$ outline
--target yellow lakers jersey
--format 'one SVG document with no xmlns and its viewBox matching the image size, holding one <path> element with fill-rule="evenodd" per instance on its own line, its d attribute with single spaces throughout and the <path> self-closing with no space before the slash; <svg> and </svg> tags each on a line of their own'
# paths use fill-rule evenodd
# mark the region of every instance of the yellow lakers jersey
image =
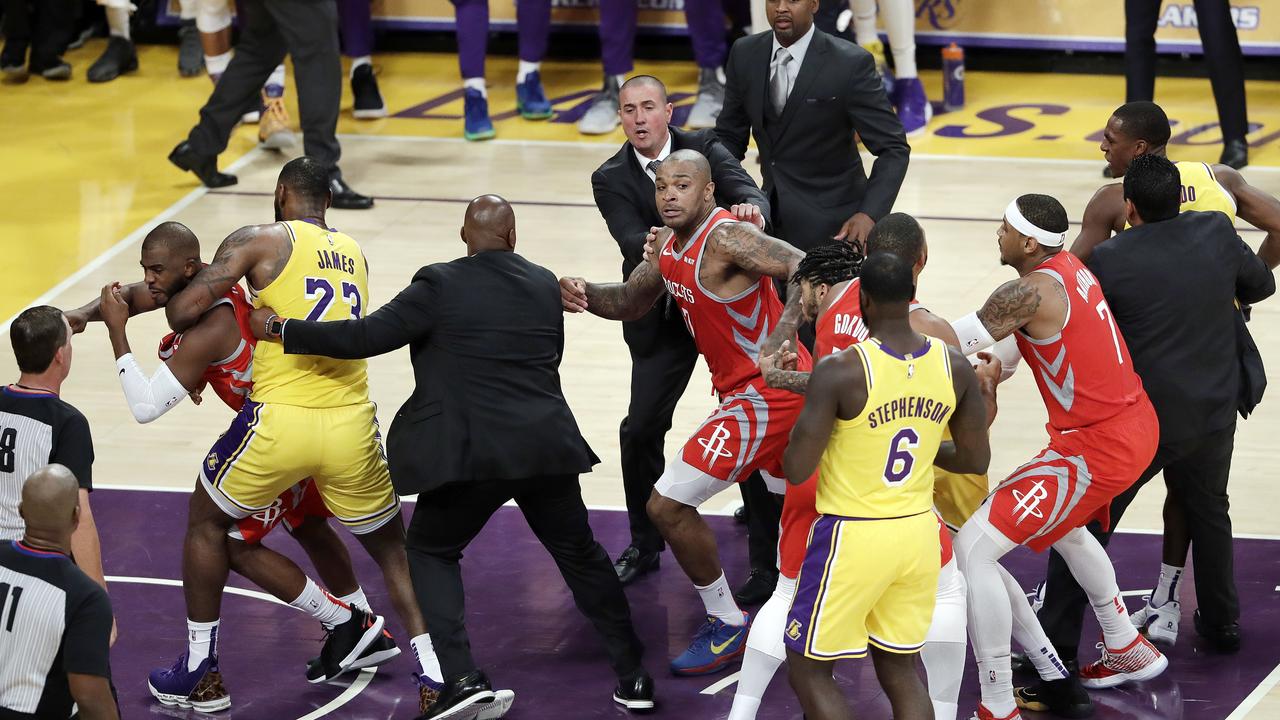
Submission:
<svg viewBox="0 0 1280 720">
<path fill-rule="evenodd" d="M 1234 225 L 1236 218 L 1236 203 L 1234 198 L 1218 181 L 1210 165 L 1203 162 L 1183 161 L 1174 163 L 1180 174 L 1181 191 L 1179 212 L 1200 211 L 1218 211 L 1226 215 Z M 1125 230 L 1130 227 L 1126 221 Z"/>
<path fill-rule="evenodd" d="M 946 343 L 931 337 L 920 355 L 900 357 L 873 338 L 848 349 L 863 363 L 868 399 L 862 413 L 850 420 L 837 419 L 821 462 L 816 507 L 820 514 L 859 518 L 893 518 L 929 511 L 933 505 L 934 481 L 933 463 L 955 405 L 955 395 Z"/>
<path fill-rule="evenodd" d="M 253 293 L 255 307 L 270 306 L 281 318 L 315 321 L 334 321 L 361 318 L 368 303 L 367 266 L 360 246 L 350 236 L 304 221 L 283 222 L 291 237 L 292 251 L 285 268 L 268 286 Z M 254 401 L 317 408 L 337 407 L 369 402 L 366 360 L 339 360 L 317 356 L 284 354 L 282 343 L 260 341 L 255 348 L 253 374 L 254 385 L 249 398 Z"/>
</svg>

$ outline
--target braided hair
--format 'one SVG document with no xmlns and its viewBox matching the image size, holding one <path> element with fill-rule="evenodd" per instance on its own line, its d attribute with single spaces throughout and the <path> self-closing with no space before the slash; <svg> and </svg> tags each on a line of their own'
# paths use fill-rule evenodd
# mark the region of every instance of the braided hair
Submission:
<svg viewBox="0 0 1280 720">
<path fill-rule="evenodd" d="M 801 280 L 807 280 L 811 283 L 833 285 L 856 277 L 864 258 L 860 251 L 852 244 L 837 241 L 818 246 L 810 250 L 800 262 L 796 271 L 790 281 L 796 284 Z"/>
</svg>

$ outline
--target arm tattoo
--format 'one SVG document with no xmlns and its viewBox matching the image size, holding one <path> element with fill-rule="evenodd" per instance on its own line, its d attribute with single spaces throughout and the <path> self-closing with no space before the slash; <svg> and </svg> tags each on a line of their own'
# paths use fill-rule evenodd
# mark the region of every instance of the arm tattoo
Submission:
<svg viewBox="0 0 1280 720">
<path fill-rule="evenodd" d="M 645 262 L 637 266 L 625 282 L 600 284 L 586 283 L 587 305 L 588 312 L 607 319 L 618 320 L 637 320 L 650 310 L 665 290 L 660 273 L 651 263 Z"/>
<path fill-rule="evenodd" d="M 777 352 L 785 340 L 795 340 L 798 326 L 801 316 L 801 292 L 799 287 L 792 285 L 788 290 L 788 299 L 776 327 L 766 340 L 760 351 L 762 355 L 771 355 Z"/>
<path fill-rule="evenodd" d="M 744 271 L 788 281 L 805 254 L 783 241 L 765 234 L 751 224 L 743 222 L 732 222 L 717 226 L 709 239 L 721 253 L 725 255 Z"/>
<path fill-rule="evenodd" d="M 799 371 L 793 371 L 771 368 L 765 376 L 765 382 L 768 387 L 785 390 L 799 394 L 805 394 L 811 373 Z"/>
<path fill-rule="evenodd" d="M 1040 306 L 1042 298 L 1037 288 L 1024 278 L 1020 278 L 1005 283 L 992 294 L 977 314 L 990 335 L 996 340 L 1000 340 L 1022 327 L 1035 316 Z"/>
<path fill-rule="evenodd" d="M 234 232 L 223 241 L 216 252 L 212 262 L 198 273 L 184 290 L 167 305 L 166 315 L 172 329 L 179 332 L 189 329 L 208 308 L 228 291 L 244 274 L 235 269 L 242 253 L 248 250 L 248 245 L 258 237 L 256 226 L 246 226 Z"/>
</svg>

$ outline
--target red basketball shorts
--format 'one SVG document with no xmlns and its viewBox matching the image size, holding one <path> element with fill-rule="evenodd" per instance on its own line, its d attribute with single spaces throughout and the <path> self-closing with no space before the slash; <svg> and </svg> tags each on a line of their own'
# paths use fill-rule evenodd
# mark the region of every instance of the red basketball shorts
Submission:
<svg viewBox="0 0 1280 720">
<path fill-rule="evenodd" d="M 253 545 L 259 543 L 278 525 L 284 523 L 287 529 L 291 531 L 297 528 L 309 517 L 327 518 L 332 516 L 313 481 L 307 478 L 280 494 L 269 507 L 237 521 L 229 533 L 231 537 Z"/>
</svg>

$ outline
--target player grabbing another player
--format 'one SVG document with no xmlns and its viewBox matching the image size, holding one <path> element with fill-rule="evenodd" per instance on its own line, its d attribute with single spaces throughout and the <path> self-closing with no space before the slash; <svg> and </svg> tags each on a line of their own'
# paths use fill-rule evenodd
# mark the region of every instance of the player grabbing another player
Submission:
<svg viewBox="0 0 1280 720">
<path fill-rule="evenodd" d="M 766 387 L 757 365 L 761 348 L 783 310 L 771 278 L 785 280 L 793 275 L 803 253 L 716 206 L 707 158 L 692 150 L 680 150 L 669 155 L 657 169 L 655 197 L 666 227 L 650 237 L 645 252 L 646 260 L 622 283 L 594 284 L 575 277 L 560 280 L 566 312 L 588 312 L 613 320 L 631 320 L 641 317 L 665 291 L 670 293 L 709 368 L 721 404 L 698 429 L 656 483 L 647 512 L 702 598 L 708 617 L 688 649 L 673 661 L 670 669 L 677 675 L 696 675 L 721 671 L 744 652 L 748 617 L 737 605 L 721 567 L 715 538 L 696 508 L 758 469 L 775 492 L 783 492 L 781 458 L 789 430 L 803 403 L 799 395 Z M 808 370 L 809 354 L 801 349 L 800 366 Z"/>
<path fill-rule="evenodd" d="M 1103 658 L 1079 671 L 1085 686 L 1100 688 L 1158 676 L 1169 663 L 1129 622 L 1110 561 L 1100 543 L 1082 527 L 1096 518 L 1106 527 L 1110 500 L 1133 484 L 1155 455 L 1159 423 L 1094 275 L 1073 255 L 1062 250 L 1068 228 L 1066 212 L 1056 198 L 1028 193 L 1010 203 L 997 233 L 1001 264 L 1012 266 L 1020 276 L 997 289 L 979 310 L 954 324 L 963 349 L 977 351 L 1013 334 L 1024 359 L 1032 368 L 1049 416 L 1049 447 L 1002 482 L 960 531 L 955 549 L 969 586 L 969 605 L 984 610 L 970 615 L 970 635 L 978 665 L 982 696 L 977 720 L 1008 720 L 1020 717 L 1014 698 L 1010 664 L 1011 602 L 1026 602 L 1025 598 L 1005 585 L 998 560 L 1016 546 L 1027 545 L 1038 552 L 1052 546 L 1062 555 L 1089 598 L 1103 632 Z M 1061 682 L 1042 682 L 1048 704 L 1057 704 L 1052 688 L 1074 691 L 1065 669 L 1059 669 Z"/>
<path fill-rule="evenodd" d="M 328 510 L 350 529 L 380 567 L 392 600 L 419 658 L 422 710 L 427 711 L 440 687 L 439 666 L 413 595 L 404 548 L 404 531 L 397 498 L 391 486 L 368 390 L 365 363 L 299 356 L 285 357 L 277 344 L 257 344 L 253 358 L 253 386 L 238 416 L 207 455 L 191 502 L 183 561 L 185 594 L 195 642 L 203 642 L 217 629 L 221 594 L 228 571 L 226 534 L 237 521 L 272 508 L 280 493 L 311 476 Z M 166 314 L 174 331 L 187 332 L 223 300 L 243 276 L 260 301 L 286 316 L 331 319 L 362 317 L 367 297 L 367 263 L 356 241 L 324 224 L 331 197 L 326 166 L 304 155 L 283 167 L 275 193 L 276 224 L 243 227 L 223 241 L 212 261 L 166 304 Z M 383 619 L 353 608 L 359 626 L 340 625 L 329 642 L 343 651 L 324 654 L 325 674 L 331 676 L 348 668 L 381 633 Z M 180 666 L 174 676 L 185 678 Z"/>
<path fill-rule="evenodd" d="M 790 679 L 807 717 L 818 720 L 850 717 L 848 706 L 832 674 L 835 660 L 866 656 L 869 644 L 877 676 L 899 720 L 934 718 L 929 696 L 916 674 L 914 654 L 923 646 L 932 619 L 939 572 L 938 521 L 932 509 L 935 464 L 957 473 L 984 473 L 989 462 L 987 395 L 993 404 L 994 382 L 985 390 L 961 352 L 913 330 L 908 315 L 914 292 L 911 265 L 895 255 L 872 253 L 862 265 L 860 283 L 861 310 L 871 334 L 868 341 L 819 361 L 809 382 L 804 409 L 794 427 L 783 461 L 787 477 L 797 485 L 818 470 L 816 506 L 820 515 L 814 524 L 785 631 Z M 953 441 L 942 441 L 949 427 Z"/>
</svg>

